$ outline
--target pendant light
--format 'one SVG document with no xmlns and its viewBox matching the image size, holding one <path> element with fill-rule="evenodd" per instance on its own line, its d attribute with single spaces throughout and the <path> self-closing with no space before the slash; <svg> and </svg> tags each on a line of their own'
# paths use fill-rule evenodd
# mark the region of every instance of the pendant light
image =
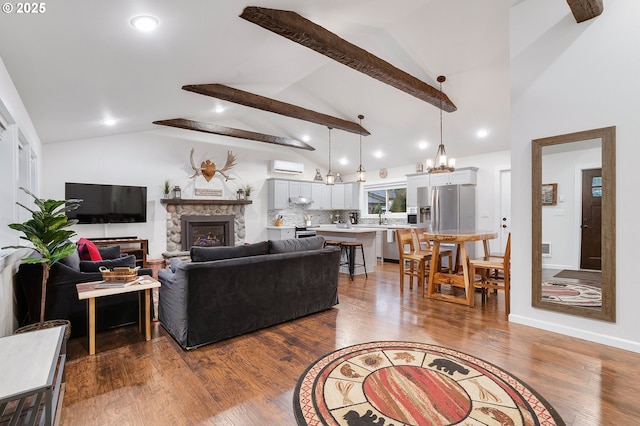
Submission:
<svg viewBox="0 0 640 426">
<path fill-rule="evenodd" d="M 332 128 L 328 126 L 329 132 L 329 167 L 328 172 L 326 176 L 326 185 L 334 185 L 335 181 L 335 176 L 331 171 L 331 132 Z"/>
<path fill-rule="evenodd" d="M 442 107 L 442 83 L 446 80 L 446 76 L 438 76 L 437 80 L 440 84 L 440 94 L 441 92 L 440 101 L 440 144 L 438 148 L 434 159 L 427 159 L 426 165 L 427 167 L 427 172 L 434 173 L 453 172 L 455 169 L 455 159 L 451 158 L 447 160 L 447 156 L 443 141 L 443 131 L 442 116 L 443 112 Z"/>
<path fill-rule="evenodd" d="M 359 147 L 359 153 L 360 163 L 359 167 L 356 171 L 356 178 L 357 176 L 356 182 L 365 182 L 366 180 L 366 172 L 362 165 L 362 135 L 360 132 Z M 360 121 L 360 126 L 361 128 L 362 120 L 364 117 L 361 113 L 358 117 Z"/>
</svg>

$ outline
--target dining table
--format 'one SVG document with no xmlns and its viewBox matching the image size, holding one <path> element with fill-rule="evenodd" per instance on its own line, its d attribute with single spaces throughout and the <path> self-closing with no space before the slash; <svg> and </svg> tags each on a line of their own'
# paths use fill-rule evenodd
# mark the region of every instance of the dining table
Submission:
<svg viewBox="0 0 640 426">
<path fill-rule="evenodd" d="M 427 231 L 424 236 L 432 242 L 432 253 L 427 294 L 428 298 L 448 301 L 473 307 L 474 283 L 475 277 L 471 277 L 469 271 L 469 260 L 467 244 L 473 244 L 478 241 L 482 241 L 485 259 L 489 256 L 489 240 L 497 238 L 499 234 L 494 231 L 470 229 L 454 229 L 450 230 Z M 445 271 L 440 269 L 439 255 L 441 244 L 457 245 L 456 266 Z M 464 296 L 462 297 L 456 294 L 455 288 L 464 288 Z"/>
</svg>

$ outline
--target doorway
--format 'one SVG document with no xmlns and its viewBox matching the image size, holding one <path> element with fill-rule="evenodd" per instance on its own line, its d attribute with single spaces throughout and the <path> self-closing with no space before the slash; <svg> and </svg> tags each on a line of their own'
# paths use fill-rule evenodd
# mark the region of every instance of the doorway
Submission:
<svg viewBox="0 0 640 426">
<path fill-rule="evenodd" d="M 580 225 L 581 231 L 580 254 L 580 269 L 601 270 L 602 266 L 601 239 L 601 235 L 602 223 L 601 219 L 602 213 L 602 168 L 582 169 L 581 204 L 581 221 Z"/>
<path fill-rule="evenodd" d="M 511 174 L 510 170 L 500 170 L 499 175 L 500 211 L 499 212 L 500 216 L 499 223 L 499 230 L 500 252 L 502 252 L 506 246 L 508 235 L 511 231 L 511 184 Z"/>
</svg>

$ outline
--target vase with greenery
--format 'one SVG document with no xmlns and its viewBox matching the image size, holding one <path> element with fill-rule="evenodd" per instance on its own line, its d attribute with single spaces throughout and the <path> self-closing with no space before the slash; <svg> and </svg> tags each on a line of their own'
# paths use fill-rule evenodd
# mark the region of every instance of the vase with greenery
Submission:
<svg viewBox="0 0 640 426">
<path fill-rule="evenodd" d="M 248 199 L 249 199 L 253 188 L 251 185 L 246 185 L 244 186 L 244 190 L 245 198 Z"/>
<path fill-rule="evenodd" d="M 169 197 L 171 190 L 171 183 L 169 179 L 165 180 L 163 184 L 163 188 L 164 198 L 169 198 Z"/>
<path fill-rule="evenodd" d="M 12 229 L 22 232 L 21 239 L 29 241 L 33 246 L 21 245 L 2 247 L 18 249 L 24 248 L 36 250 L 41 256 L 31 255 L 22 259 L 25 264 L 41 264 L 43 268 L 40 317 L 39 328 L 43 328 L 45 315 L 46 288 L 51 266 L 74 252 L 78 247 L 68 239 L 77 234 L 68 228 L 79 222 L 74 219 L 68 219 L 65 213 L 77 209 L 83 200 L 72 199 L 68 200 L 61 200 L 41 199 L 23 187 L 19 188 L 31 196 L 37 209 L 31 209 L 18 202 L 17 204 L 31 213 L 32 218 L 22 223 L 15 223 L 7 225 Z"/>
</svg>

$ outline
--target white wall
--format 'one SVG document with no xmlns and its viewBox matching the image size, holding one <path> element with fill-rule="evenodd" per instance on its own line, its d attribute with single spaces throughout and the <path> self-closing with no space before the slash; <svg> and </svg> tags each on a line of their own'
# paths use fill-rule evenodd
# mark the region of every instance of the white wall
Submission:
<svg viewBox="0 0 640 426">
<path fill-rule="evenodd" d="M 512 249 L 512 300 L 510 320 L 618 347 L 640 352 L 640 332 L 637 326 L 637 302 L 640 298 L 640 282 L 634 266 L 637 262 L 634 249 L 640 236 L 637 218 L 639 209 L 637 163 L 640 153 L 637 137 L 640 132 L 637 103 L 638 76 L 640 72 L 640 55 L 636 54 L 640 31 L 637 20 L 640 15 L 640 3 L 636 0 L 611 0 L 606 2 L 602 16 L 577 25 L 565 3 L 554 0 L 526 0 L 511 9 L 511 29 L 512 163 L 523 167 L 512 169 L 513 244 Z M 537 309 L 531 306 L 531 140 L 538 138 L 607 126 L 617 126 L 617 187 L 616 242 L 617 264 L 616 296 L 617 322 L 611 323 Z"/>
<path fill-rule="evenodd" d="M 6 225 L 18 221 L 18 211 L 15 203 L 18 199 L 17 143 L 19 138 L 28 145 L 37 158 L 41 157 L 41 144 L 36 132 L 24 106 L 0 57 L 0 118 L 7 129 L 0 137 L 0 190 L 0 198 L 2 202 L 0 206 L 0 247 L 19 244 L 19 233 L 10 230 Z M 14 311 L 15 300 L 13 288 L 13 276 L 20 258 L 27 254 L 24 250 L 0 249 L 0 337 L 12 334 L 18 324 Z"/>
<path fill-rule="evenodd" d="M 135 185 L 148 187 L 147 223 L 133 224 L 77 225 L 73 228 L 80 237 L 104 237 L 135 236 L 149 240 L 149 258 L 159 258 L 166 249 L 166 208 L 159 203 L 162 196 L 161 186 L 165 179 L 182 188 L 182 198 L 194 198 L 194 180 L 189 178 L 194 173 L 190 163 L 190 149 L 195 148 L 194 158 L 196 166 L 208 158 L 220 168 L 225 164 L 228 149 L 236 156 L 236 165 L 227 174 L 233 178 L 226 182 L 219 173 L 212 179 L 225 190 L 224 199 L 235 199 L 238 187 L 250 184 L 254 189 L 251 198 L 253 203 L 245 207 L 246 242 L 253 242 L 267 239 L 266 231 L 267 191 L 265 179 L 272 177 L 312 180 L 317 166 L 292 150 L 264 143 L 244 141 L 220 136 L 199 135 L 189 131 L 178 130 L 166 132 L 153 131 L 91 139 L 56 143 L 43 145 L 43 174 L 46 178 L 43 183 L 43 193 L 52 198 L 64 199 L 64 182 Z M 276 159 L 299 162 L 305 165 L 304 174 L 297 176 L 277 174 L 270 175 L 268 168 L 270 159 Z"/>
</svg>

